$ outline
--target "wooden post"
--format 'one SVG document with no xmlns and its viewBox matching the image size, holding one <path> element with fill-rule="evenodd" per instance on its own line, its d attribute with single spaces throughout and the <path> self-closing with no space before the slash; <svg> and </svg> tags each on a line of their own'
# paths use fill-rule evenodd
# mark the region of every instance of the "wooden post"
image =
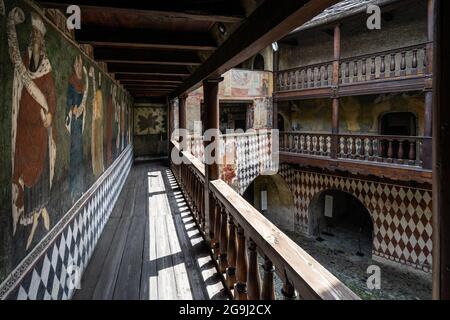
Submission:
<svg viewBox="0 0 450 320">
<path fill-rule="evenodd" d="M 204 101 L 204 129 L 208 130 L 212 129 L 217 131 L 217 135 L 219 132 L 219 98 L 218 96 L 219 84 L 224 78 L 220 78 L 216 79 L 208 79 L 203 81 Z M 206 228 L 205 235 L 209 236 L 212 232 L 211 228 L 213 227 L 211 224 L 210 217 L 214 214 L 215 206 L 214 199 L 212 198 L 210 193 L 209 182 L 219 179 L 219 169 L 218 164 L 215 162 L 208 164 L 205 163 L 205 185 L 204 190 L 205 194 L 204 199 L 206 199 L 204 205 L 205 213 L 205 219 L 208 219 L 204 223 Z M 215 150 L 218 150 L 218 141 L 204 141 L 205 150 L 211 144 L 215 146 Z M 215 238 L 218 240 L 219 234 L 215 234 Z M 221 216 L 215 215 L 216 219 Z"/>
<path fill-rule="evenodd" d="M 238 226 L 237 231 L 237 251 L 236 270 L 237 282 L 234 289 L 234 298 L 237 300 L 247 300 L 247 270 L 246 247 L 245 249 L 246 244 L 244 230 L 242 227 Z"/>
<path fill-rule="evenodd" d="M 425 89 L 425 105 L 424 128 L 424 135 L 425 139 L 423 143 L 422 156 L 423 168 L 432 170 L 432 143 L 431 139 L 432 135 L 432 128 L 433 92 L 432 80 L 433 66 L 433 49 L 435 21 L 434 16 L 436 1 L 434 0 L 428 0 L 427 19 L 427 38 L 428 42 L 426 48 L 426 56 L 425 58 L 427 62 L 426 67 L 426 75 L 427 79 Z"/>
<path fill-rule="evenodd" d="M 277 89 L 278 80 L 279 62 L 279 51 L 273 51 L 273 89 L 274 87 L 276 91 Z M 278 104 L 274 97 L 273 98 L 273 124 L 272 128 L 275 129 L 281 129 L 279 128 L 278 127 Z M 283 129 L 282 127 L 281 130 Z"/>
<path fill-rule="evenodd" d="M 249 239 L 248 246 L 248 258 L 247 281 L 247 294 L 248 300 L 259 300 L 261 292 L 260 289 L 260 277 L 258 263 L 258 258 L 256 249 L 256 245 L 252 239 Z"/>
<path fill-rule="evenodd" d="M 334 29 L 334 55 L 333 68 L 332 91 L 332 129 L 331 152 L 331 158 L 336 159 L 338 154 L 339 140 L 339 98 L 338 94 L 339 88 L 340 57 L 341 53 L 341 33 L 340 26 L 341 25 L 337 24 Z"/>
<path fill-rule="evenodd" d="M 234 220 L 231 214 L 229 214 L 229 225 L 228 246 L 227 244 L 228 252 L 228 259 L 227 280 L 227 284 L 229 289 L 233 289 L 236 281 L 236 229 L 235 225 Z"/>
<path fill-rule="evenodd" d="M 433 23 L 436 27 L 434 37 L 434 45 L 433 86 L 434 90 L 433 103 L 433 184 L 433 264 L 433 299 L 450 299 L 450 191 L 447 184 L 450 179 L 450 127 L 450 104 L 449 87 L 450 83 L 449 62 L 450 51 L 449 42 L 444 35 L 450 27 L 448 16 L 450 16 L 450 2 L 446 0 L 440 0 L 435 2 L 436 6 L 434 12 L 433 19 L 437 23 Z"/>
<path fill-rule="evenodd" d="M 179 104 L 179 128 L 182 129 L 187 129 L 187 121 L 186 123 L 187 115 L 187 107 L 186 105 L 187 95 L 183 95 L 178 98 Z"/>
</svg>

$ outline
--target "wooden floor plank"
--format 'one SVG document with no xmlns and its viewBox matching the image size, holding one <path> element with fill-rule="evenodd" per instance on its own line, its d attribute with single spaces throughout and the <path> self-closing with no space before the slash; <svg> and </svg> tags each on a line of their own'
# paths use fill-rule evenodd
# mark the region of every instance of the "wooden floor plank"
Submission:
<svg viewBox="0 0 450 320">
<path fill-rule="evenodd" d="M 164 164 L 157 162 L 137 164 L 132 169 L 125 185 L 91 259 L 82 280 L 82 289 L 75 294 L 74 299 L 139 299 L 144 300 L 187 299 L 207 299 L 228 298 L 220 293 L 223 287 L 216 280 L 217 273 L 214 268 L 207 247 L 193 223 L 192 216 L 187 207 L 172 174 Z"/>
</svg>

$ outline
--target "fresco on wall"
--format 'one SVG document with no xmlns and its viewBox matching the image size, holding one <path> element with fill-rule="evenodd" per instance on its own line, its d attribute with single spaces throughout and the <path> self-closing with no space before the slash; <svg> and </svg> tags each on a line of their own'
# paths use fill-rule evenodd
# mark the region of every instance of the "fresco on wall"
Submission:
<svg viewBox="0 0 450 320">
<path fill-rule="evenodd" d="M 100 71 L 98 74 L 98 87 L 95 75 L 96 75 L 95 69 L 91 66 L 89 74 L 92 79 L 92 84 L 93 92 L 95 93 L 92 102 L 93 109 L 92 132 L 91 152 L 93 172 L 96 177 L 100 176 L 104 169 L 103 142 L 103 96 L 101 88 L 102 86 L 102 77 Z"/>
<path fill-rule="evenodd" d="M 18 224 L 25 226 L 32 225 L 29 237 L 27 241 L 27 248 L 29 247 L 33 238 L 38 222 L 42 218 L 45 227 L 48 231 L 50 218 L 47 208 L 54 175 L 54 168 L 56 156 L 56 133 L 53 127 L 53 121 L 56 110 L 56 95 L 52 67 L 46 53 L 45 40 L 46 28 L 42 20 L 38 15 L 31 13 L 31 23 L 32 27 L 29 44 L 23 55 L 20 53 L 15 25 L 25 22 L 25 12 L 15 7 L 10 13 L 8 19 L 8 39 L 10 58 L 14 68 L 12 103 L 11 135 L 12 183 L 12 199 L 13 233 L 16 232 Z"/>
<path fill-rule="evenodd" d="M 14 268 L 49 232 L 113 162 L 130 143 L 130 107 L 133 101 L 121 88 L 75 45 L 71 42 L 44 16 L 26 1 L 16 0 L 0 1 L 0 67 L 1 71 L 0 96 L 2 115 L 0 119 L 1 163 L 0 180 L 0 232 L 2 240 L 0 244 L 0 283 Z"/>
<path fill-rule="evenodd" d="M 75 58 L 72 75 L 70 77 L 67 92 L 66 117 L 66 128 L 70 136 L 70 162 L 69 166 L 70 182 L 70 194 L 73 202 L 80 197 L 83 191 L 84 166 L 83 165 L 83 136 L 85 124 L 87 93 L 89 84 L 89 80 L 86 68 L 80 55 Z M 85 83 L 83 83 L 83 73 L 85 77 Z"/>
<path fill-rule="evenodd" d="M 162 108 L 135 108 L 135 126 L 134 131 L 136 135 L 161 134 L 165 133 L 166 131 L 165 125 L 166 121 L 165 116 L 165 110 Z"/>
</svg>

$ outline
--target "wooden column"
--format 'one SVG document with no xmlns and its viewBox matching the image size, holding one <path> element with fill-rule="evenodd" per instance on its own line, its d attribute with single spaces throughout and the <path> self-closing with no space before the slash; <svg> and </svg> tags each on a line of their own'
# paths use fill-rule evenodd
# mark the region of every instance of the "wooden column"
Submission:
<svg viewBox="0 0 450 320">
<path fill-rule="evenodd" d="M 278 80 L 277 78 L 279 69 L 279 52 L 274 50 L 273 55 L 273 87 L 275 91 L 276 91 Z M 278 105 L 273 96 L 273 129 L 279 129 L 278 126 Z M 281 128 L 282 131 L 284 129 L 282 128 Z"/>
<path fill-rule="evenodd" d="M 187 120 L 186 122 L 187 116 L 187 109 L 186 105 L 187 95 L 183 95 L 178 98 L 179 104 L 179 128 L 182 129 L 186 129 L 187 127 Z"/>
<path fill-rule="evenodd" d="M 203 81 L 204 101 L 204 127 L 205 131 L 211 129 L 217 130 L 219 134 L 219 100 L 218 96 L 219 84 L 224 78 L 219 78 L 217 79 L 208 79 Z M 205 216 L 206 221 L 204 222 L 206 227 L 205 235 L 209 236 L 214 232 L 210 229 L 214 227 L 211 224 L 210 217 L 215 214 L 215 205 L 214 200 L 210 193 L 209 182 L 219 179 L 219 168 L 217 163 L 213 163 L 211 164 L 205 164 L 205 195 L 204 199 L 208 199 L 205 201 L 204 208 L 206 213 Z M 211 144 L 215 145 L 217 151 L 218 141 L 204 141 L 204 146 L 205 148 Z M 214 234 L 216 240 L 219 234 Z M 219 216 L 215 216 L 217 220 Z"/>
<path fill-rule="evenodd" d="M 444 35 L 449 30 L 450 2 L 446 0 L 437 0 L 433 18 L 436 23 L 432 23 L 436 26 L 434 37 L 434 45 L 433 86 L 434 90 L 433 101 L 433 220 L 433 269 L 433 298 L 449 300 L 450 295 L 450 189 L 447 182 L 450 181 L 450 129 L 450 96 L 449 92 L 450 80 L 450 74 L 448 71 L 450 67 L 449 60 L 450 53 L 449 42 Z"/>
<path fill-rule="evenodd" d="M 337 158 L 339 143 L 339 98 L 338 94 L 339 88 L 339 78 L 341 46 L 341 35 L 340 26 L 339 24 L 334 27 L 334 55 L 333 68 L 332 91 L 332 130 L 331 153 L 331 158 Z"/>
<path fill-rule="evenodd" d="M 433 55 L 434 47 L 433 49 L 435 23 L 434 14 L 436 4 L 436 0 L 428 0 L 427 19 L 427 39 L 428 43 L 426 47 L 426 62 L 427 60 L 426 69 L 426 74 L 427 78 L 425 89 L 425 104 L 424 127 L 424 137 L 426 138 L 423 143 L 422 154 L 423 167 L 426 169 L 432 169 L 432 143 L 431 139 L 432 135 L 432 120 L 433 98 L 432 73 L 433 73 Z"/>
</svg>

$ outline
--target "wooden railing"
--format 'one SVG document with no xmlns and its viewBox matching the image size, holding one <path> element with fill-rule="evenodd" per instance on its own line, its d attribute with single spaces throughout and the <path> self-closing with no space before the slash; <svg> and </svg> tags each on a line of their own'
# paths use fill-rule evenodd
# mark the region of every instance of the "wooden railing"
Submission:
<svg viewBox="0 0 450 320">
<path fill-rule="evenodd" d="M 338 156 L 341 158 L 357 159 L 367 161 L 374 161 L 392 163 L 415 166 L 422 166 L 422 148 L 425 138 L 421 137 L 399 136 L 367 135 L 355 135 L 339 135 L 339 151 Z"/>
<path fill-rule="evenodd" d="M 356 83 L 360 82 L 384 79 L 389 79 L 410 76 L 422 75 L 426 73 L 427 60 L 426 59 L 426 43 L 416 45 L 392 50 L 383 51 L 376 53 L 357 56 L 340 60 L 340 70 L 339 75 L 341 84 Z"/>
<path fill-rule="evenodd" d="M 276 80 L 277 79 L 276 87 L 277 91 L 302 90 L 300 89 L 316 88 L 327 87 L 331 85 L 333 61 L 321 63 L 277 72 Z"/>
<path fill-rule="evenodd" d="M 339 60 L 339 84 L 352 84 L 376 80 L 391 79 L 422 75 L 426 74 L 427 62 L 427 43 L 422 43 L 416 45 L 390 50 L 346 58 Z M 333 61 L 328 61 L 322 63 L 304 66 L 276 72 L 276 91 L 304 90 L 305 89 L 331 87 L 332 83 Z"/>
<path fill-rule="evenodd" d="M 297 132 L 291 131 L 289 132 L 280 132 L 280 151 L 292 152 L 299 153 L 316 155 L 325 156 L 331 156 L 331 135 L 329 134 L 314 133 L 308 132 Z"/>
<path fill-rule="evenodd" d="M 222 180 L 214 180 L 205 185 L 204 166 L 200 161 L 188 152 L 181 152 L 183 163 L 179 164 L 172 163 L 172 170 L 193 213 L 197 224 L 211 248 L 211 253 L 217 263 L 218 270 L 221 274 L 233 298 L 239 300 L 271 300 L 275 298 L 274 273 L 278 275 L 284 284 L 280 294 L 286 299 L 339 299 L 350 300 L 360 298 L 356 295 L 273 224 L 247 202 Z M 263 276 L 260 280 L 258 255 L 264 257 Z M 208 213 L 204 201 L 208 200 L 210 206 Z M 180 151 L 177 143 L 173 141 L 173 147 Z"/>
<path fill-rule="evenodd" d="M 320 156 L 332 158 L 333 157 L 332 150 L 336 150 L 336 156 L 333 158 L 361 160 L 364 161 L 392 163 L 401 165 L 416 166 L 422 167 L 424 155 L 422 151 L 424 142 L 428 139 L 423 137 L 402 136 L 398 136 L 351 134 L 338 134 L 335 140 L 338 145 L 333 145 L 332 133 L 321 133 L 295 132 L 280 132 L 280 152 L 286 152 Z"/>
</svg>

